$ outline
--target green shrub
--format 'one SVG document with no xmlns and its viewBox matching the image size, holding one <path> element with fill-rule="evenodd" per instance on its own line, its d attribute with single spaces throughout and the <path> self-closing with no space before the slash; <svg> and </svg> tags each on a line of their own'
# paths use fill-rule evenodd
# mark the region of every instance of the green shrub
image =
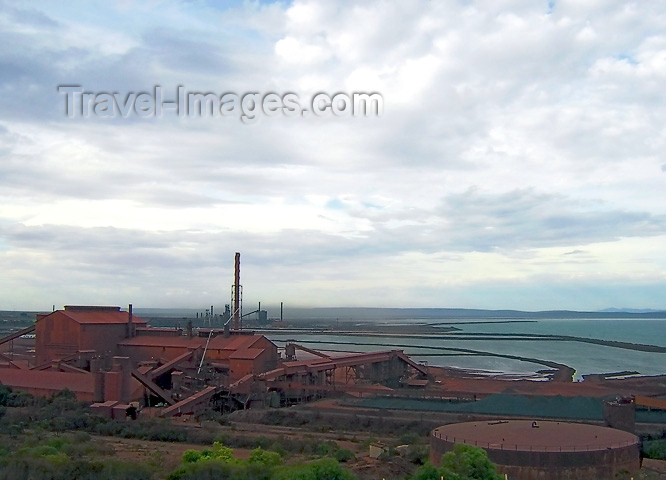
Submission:
<svg viewBox="0 0 666 480">
<path fill-rule="evenodd" d="M 331 458 L 324 458 L 310 463 L 309 466 L 314 474 L 314 478 L 317 480 L 355 480 L 355 476 L 349 471 L 340 466 L 336 460 Z"/>
<path fill-rule="evenodd" d="M 0 383 L 0 406 L 7 406 L 8 399 L 11 392 L 10 388 Z"/>
<path fill-rule="evenodd" d="M 183 454 L 182 459 L 183 463 L 194 463 L 198 462 L 201 458 L 201 452 L 197 450 L 187 449 Z"/>
<path fill-rule="evenodd" d="M 35 397 L 28 393 L 19 391 L 17 392 L 11 392 L 8 397 L 6 401 L 6 407 L 24 407 L 33 406 L 35 403 Z"/>
<path fill-rule="evenodd" d="M 335 451 L 334 456 L 335 459 L 339 462 L 347 462 L 355 459 L 355 455 L 354 454 L 351 450 L 342 448 L 344 449 L 339 449 Z"/>
<path fill-rule="evenodd" d="M 418 465 L 424 465 L 428 459 L 429 454 L 429 450 L 427 445 L 409 445 L 407 451 L 406 458 L 412 463 Z"/>
<path fill-rule="evenodd" d="M 440 472 L 442 477 L 453 480 L 461 479 L 470 480 L 501 480 L 504 478 L 497 473 L 495 465 L 488 459 L 487 454 L 484 449 L 464 444 L 455 444 L 452 450 L 445 453 L 442 457 L 442 464 Z"/>
<path fill-rule="evenodd" d="M 167 476 L 167 480 L 224 480 L 238 478 L 237 472 L 239 467 L 226 462 L 214 460 L 209 461 L 190 463 L 177 468 Z"/>
<path fill-rule="evenodd" d="M 274 441 L 274 442 L 269 445 L 268 450 L 275 452 L 282 456 L 286 455 L 286 451 L 281 442 Z"/>
<path fill-rule="evenodd" d="M 426 463 L 419 467 L 410 480 L 440 480 L 440 473 L 438 469 L 430 463 L 426 461 Z"/>
<path fill-rule="evenodd" d="M 399 444 L 406 444 L 408 445 L 417 443 L 421 440 L 421 436 L 413 432 L 409 433 L 407 433 L 400 436 L 399 440 Z"/>
<path fill-rule="evenodd" d="M 253 464 L 257 464 L 266 467 L 273 467 L 279 465 L 281 462 L 281 458 L 280 453 L 263 450 L 260 446 L 251 452 L 249 459 L 249 463 Z"/>
<path fill-rule="evenodd" d="M 645 457 L 648 458 L 660 460 L 666 460 L 666 439 L 662 439 L 656 440 L 645 441 L 643 445 L 643 452 Z"/>
<path fill-rule="evenodd" d="M 317 442 L 314 447 L 314 452 L 316 455 L 320 455 L 324 456 L 333 454 L 337 447 L 336 443 L 330 442 Z"/>
</svg>

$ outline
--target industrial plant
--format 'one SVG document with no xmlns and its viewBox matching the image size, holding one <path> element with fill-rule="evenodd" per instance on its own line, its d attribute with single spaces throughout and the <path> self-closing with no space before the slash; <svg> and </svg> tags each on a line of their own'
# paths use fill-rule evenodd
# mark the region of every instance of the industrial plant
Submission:
<svg viewBox="0 0 666 480">
<path fill-rule="evenodd" d="M 256 314 L 260 324 L 267 324 L 267 313 L 260 308 L 243 314 L 240 275 L 240 253 L 235 254 L 231 298 L 221 314 L 215 315 L 213 306 L 197 317 L 204 323 L 195 329 L 191 319 L 181 326 L 157 327 L 134 314 L 133 307 L 68 305 L 51 313 L 37 314 L 33 325 L 0 338 L 0 384 L 39 396 L 49 396 L 67 388 L 99 415 L 118 420 L 141 415 L 167 417 L 195 415 L 213 410 L 224 414 L 256 407 L 279 407 L 305 403 L 320 398 L 349 393 L 347 400 L 324 406 L 338 418 L 356 415 L 362 409 L 365 417 L 402 417 L 409 408 L 430 412 L 425 420 L 422 412 L 418 421 L 430 430 L 430 462 L 438 466 L 444 454 L 460 443 L 483 448 L 502 473 L 515 480 L 588 478 L 611 479 L 623 472 L 637 472 L 641 466 L 636 410 L 666 411 L 662 380 L 637 378 L 615 379 L 593 378 L 585 382 L 571 382 L 572 370 L 558 363 L 549 382 L 467 376 L 439 367 L 430 367 L 414 361 L 400 349 L 355 353 L 323 352 L 287 339 L 280 349 L 271 339 L 242 325 L 247 315 Z M 582 398 L 585 405 L 599 406 L 599 412 L 554 411 L 555 402 L 573 404 L 572 398 Z M 505 399 L 512 398 L 511 405 L 498 412 L 512 418 L 507 420 L 491 416 Z M 649 428 L 661 428 L 657 414 L 647 419 Z M 13 348 L 17 339 L 30 347 L 18 351 Z M 581 414 L 590 424 L 568 422 Z M 282 308 L 278 325 L 284 325 Z M 254 410 L 234 415 L 253 414 Z"/>
<path fill-rule="evenodd" d="M 0 383 L 37 395 L 48 395 L 65 388 L 75 393 L 79 400 L 89 402 L 95 412 L 112 417 L 124 416 L 131 404 L 152 409 L 153 414 L 168 416 L 197 413 L 210 408 L 226 411 L 246 408 L 253 404 L 280 406 L 320 397 L 329 393 L 367 389 L 384 385 L 394 387 L 428 381 L 428 373 L 425 367 L 414 362 L 400 349 L 334 356 L 289 342 L 282 352 L 267 337 L 242 328 L 242 287 L 240 283 L 240 254 L 236 252 L 231 307 L 221 316 L 224 322 L 222 328 L 193 328 L 191 322 L 184 328 L 161 328 L 149 326 L 146 321 L 133 314 L 132 305 L 124 312 L 119 306 L 87 306 L 69 305 L 48 314 L 38 314 L 34 325 L 0 339 L 0 346 L 26 335 L 35 335 L 34 356 L 22 359 L 3 354 L 4 368 L 0 368 Z"/>
</svg>

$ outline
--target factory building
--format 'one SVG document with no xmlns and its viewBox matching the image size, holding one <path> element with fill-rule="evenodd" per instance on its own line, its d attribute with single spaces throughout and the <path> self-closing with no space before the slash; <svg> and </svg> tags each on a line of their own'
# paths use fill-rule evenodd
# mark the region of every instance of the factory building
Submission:
<svg viewBox="0 0 666 480">
<path fill-rule="evenodd" d="M 92 408 L 104 415 L 122 415 L 129 403 L 137 401 L 146 406 L 162 405 L 161 415 L 175 415 L 200 411 L 214 404 L 220 409 L 245 408 L 254 401 L 287 404 L 337 392 L 380 384 L 397 387 L 418 377 L 422 383 L 428 374 L 425 368 L 413 362 L 401 350 L 344 355 L 336 357 L 290 343 L 281 359 L 276 345 L 264 336 L 240 329 L 220 328 L 160 328 L 150 327 L 145 320 L 134 316 L 130 305 L 126 312 L 115 306 L 68 306 L 48 314 L 38 315 L 35 325 L 0 339 L 0 344 L 7 344 L 20 336 L 36 332 L 34 357 L 20 359 L 0 354 L 0 383 L 37 395 L 49 395 L 65 388 L 74 392 L 79 400 L 93 402 Z M 312 358 L 296 359 L 296 348 Z"/>
<path fill-rule="evenodd" d="M 119 354 L 131 358 L 136 362 L 150 360 L 169 362 L 191 351 L 201 349 L 206 351 L 206 360 L 214 367 L 228 374 L 230 384 L 249 374 L 266 372 L 276 367 L 278 360 L 277 347 L 263 335 L 257 335 L 250 332 L 235 333 L 228 336 L 221 334 L 207 338 L 211 331 L 199 331 L 205 336 L 196 336 L 184 335 L 178 330 L 169 329 L 170 336 L 166 336 L 162 329 L 147 329 L 137 331 L 137 336 L 119 341 L 117 345 Z"/>
<path fill-rule="evenodd" d="M 37 315 L 35 329 L 36 339 L 35 350 L 37 365 L 49 363 L 57 359 L 63 359 L 81 352 L 93 352 L 97 355 L 114 356 L 118 354 L 118 343 L 129 336 L 134 335 L 137 327 L 146 327 L 146 321 L 135 317 L 129 312 L 122 312 L 119 307 L 97 306 L 65 306 L 63 310 L 58 310 L 48 314 Z"/>
<path fill-rule="evenodd" d="M 436 428 L 430 434 L 430 462 L 439 466 L 443 454 L 451 450 L 456 443 L 460 443 L 483 448 L 491 461 L 497 465 L 498 471 L 512 480 L 564 480 L 581 479 L 612 480 L 621 475 L 635 475 L 640 468 L 640 449 L 638 437 L 628 432 L 594 425 L 551 421 L 508 420 L 456 423 Z"/>
</svg>

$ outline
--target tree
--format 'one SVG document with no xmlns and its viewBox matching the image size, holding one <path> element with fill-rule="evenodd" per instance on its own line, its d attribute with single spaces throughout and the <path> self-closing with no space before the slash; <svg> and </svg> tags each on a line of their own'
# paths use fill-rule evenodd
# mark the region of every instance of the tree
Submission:
<svg viewBox="0 0 666 480">
<path fill-rule="evenodd" d="M 415 473 L 411 478 L 411 480 L 440 480 L 440 473 L 438 469 L 429 462 L 425 462 L 424 464 L 419 467 Z"/>
<path fill-rule="evenodd" d="M 455 444 L 453 449 L 443 455 L 440 471 L 441 477 L 445 480 L 503 480 L 503 476 L 499 475 L 494 464 L 489 460 L 485 451 L 480 448 L 464 444 Z"/>
</svg>

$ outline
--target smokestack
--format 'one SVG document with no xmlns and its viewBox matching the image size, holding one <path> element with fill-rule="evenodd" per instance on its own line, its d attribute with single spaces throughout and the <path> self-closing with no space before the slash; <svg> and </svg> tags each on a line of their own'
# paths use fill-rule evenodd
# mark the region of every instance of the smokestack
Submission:
<svg viewBox="0 0 666 480">
<path fill-rule="evenodd" d="M 128 309 L 128 329 L 127 338 L 129 338 L 133 337 L 133 309 L 132 304 L 129 304 Z"/>
<path fill-rule="evenodd" d="M 213 320 L 214 314 L 213 305 L 211 305 L 210 309 L 211 321 Z"/>
<path fill-rule="evenodd" d="M 239 331 L 240 327 L 240 253 L 236 251 L 235 256 L 235 264 L 234 287 L 234 303 L 233 307 L 234 329 Z"/>
<path fill-rule="evenodd" d="M 281 302 L 280 305 L 280 320 L 282 323 L 283 319 L 283 302 Z"/>
</svg>

